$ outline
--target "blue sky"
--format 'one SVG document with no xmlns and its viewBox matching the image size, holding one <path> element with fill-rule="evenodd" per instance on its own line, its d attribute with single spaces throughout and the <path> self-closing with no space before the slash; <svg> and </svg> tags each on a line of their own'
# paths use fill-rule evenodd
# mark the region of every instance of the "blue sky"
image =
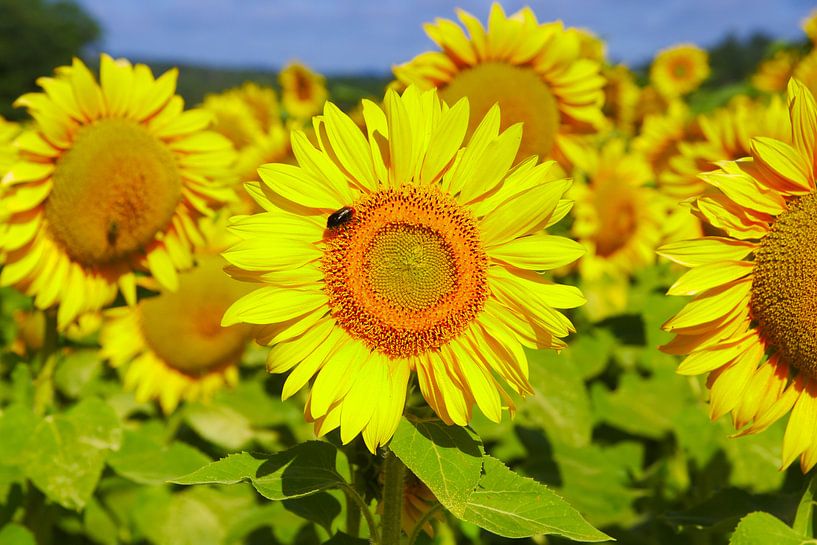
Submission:
<svg viewBox="0 0 817 545">
<path fill-rule="evenodd" d="M 420 25 L 437 17 L 454 17 L 454 7 L 462 7 L 485 20 L 491 2 L 487 0 L 77 0 L 99 20 L 104 30 L 102 49 L 116 55 L 144 59 L 230 66 L 275 67 L 296 58 L 326 73 L 381 72 L 433 46 Z M 633 64 L 649 59 L 656 50 L 683 41 L 709 46 L 731 31 L 743 36 L 758 30 L 781 39 L 801 38 L 800 22 L 814 6 L 813 0 L 535 0 L 526 2 L 511 0 L 502 3 L 509 12 L 527 4 L 533 8 L 540 20 L 562 19 L 568 25 L 589 28 L 607 40 L 609 57 Z"/>
</svg>

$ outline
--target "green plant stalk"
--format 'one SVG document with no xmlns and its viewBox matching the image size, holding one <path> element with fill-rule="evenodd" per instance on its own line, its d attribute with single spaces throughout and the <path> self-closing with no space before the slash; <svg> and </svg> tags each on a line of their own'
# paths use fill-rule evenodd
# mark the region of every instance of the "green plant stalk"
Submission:
<svg viewBox="0 0 817 545">
<path fill-rule="evenodd" d="M 363 499 L 353 487 L 347 483 L 344 483 L 341 487 L 346 494 L 347 499 L 352 500 L 357 505 L 359 512 L 363 514 L 369 528 L 370 538 L 370 542 L 376 544 L 380 543 L 380 542 L 377 532 L 377 526 L 371 511 Z"/>
<path fill-rule="evenodd" d="M 439 511 L 443 509 L 443 507 L 440 503 L 436 503 L 426 511 L 423 515 L 417 522 L 408 540 L 407 545 L 413 545 L 422 531 L 424 525 Z"/>
<path fill-rule="evenodd" d="M 58 334 L 56 312 L 52 311 L 45 311 L 45 327 L 42 347 L 36 357 L 34 368 L 39 370 L 34 384 L 35 388 L 34 392 L 33 409 L 34 413 L 40 416 L 44 415 L 46 409 L 52 402 L 54 393 L 53 382 L 53 375 L 57 360 Z"/>
<path fill-rule="evenodd" d="M 384 465 L 384 480 L 382 500 L 383 504 L 383 514 L 381 519 L 382 527 L 382 545 L 398 545 L 400 540 L 403 494 L 405 483 L 406 467 L 400 459 L 391 451 L 387 449 Z"/>
<path fill-rule="evenodd" d="M 805 489 L 798 507 L 793 525 L 793 529 L 802 535 L 810 538 L 814 537 L 814 514 L 815 496 L 817 493 L 817 476 L 812 476 Z"/>
</svg>

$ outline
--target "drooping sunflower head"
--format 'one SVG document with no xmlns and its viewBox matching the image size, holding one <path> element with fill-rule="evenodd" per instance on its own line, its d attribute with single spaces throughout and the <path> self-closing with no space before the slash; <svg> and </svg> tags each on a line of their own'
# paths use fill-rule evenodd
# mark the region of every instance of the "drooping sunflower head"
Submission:
<svg viewBox="0 0 817 545">
<path fill-rule="evenodd" d="M 696 89 L 710 74 L 707 51 L 691 44 L 681 44 L 662 50 L 654 59 L 650 69 L 650 81 L 661 94 L 668 97 L 676 97 L 684 95 Z"/>
<path fill-rule="evenodd" d="M 171 413 L 181 400 L 206 400 L 221 387 L 235 385 L 238 379 L 238 366 L 245 348 L 252 335 L 252 328 L 243 324 L 221 327 L 221 317 L 230 304 L 249 291 L 249 286 L 231 278 L 223 272 L 224 260 L 217 255 L 201 254 L 196 256 L 197 266 L 179 274 L 179 289 L 175 292 L 167 292 L 139 301 L 135 307 L 122 307 L 107 310 L 100 340 L 103 355 L 116 367 L 124 367 L 124 387 L 135 391 L 138 402 L 157 400 L 165 413 Z"/>
<path fill-rule="evenodd" d="M 801 26 L 803 30 L 812 42 L 813 44 L 817 44 L 817 9 L 814 9 L 803 21 Z"/>
<path fill-rule="evenodd" d="M 402 65 L 394 66 L 394 75 L 404 84 L 414 84 L 423 89 L 438 87 L 440 97 L 451 104 L 467 96 L 473 113 L 469 127 L 469 135 L 493 105 L 498 102 L 503 113 L 503 129 L 521 121 L 524 125 L 518 160 L 534 155 L 541 157 L 558 157 L 560 140 L 575 138 L 575 133 L 585 132 L 604 123 L 601 108 L 604 98 L 600 61 L 582 54 L 583 34 L 565 28 L 561 22 L 539 23 L 532 11 L 526 7 L 508 18 L 499 3 L 493 3 L 486 28 L 472 14 L 458 10 L 458 16 L 467 33 L 452 20 L 442 19 L 425 26 L 426 32 L 442 51 L 427 52 Z"/>
<path fill-rule="evenodd" d="M 804 472 L 817 464 L 817 346 L 814 338 L 817 274 L 814 233 L 817 226 L 817 195 L 815 172 L 817 109 L 812 94 L 799 81 L 791 80 L 788 100 L 792 133 L 791 143 L 768 137 L 756 137 L 751 144 L 751 158 L 721 164 L 720 170 L 700 175 L 714 190 L 697 200 L 692 210 L 723 235 L 670 244 L 660 250 L 663 255 L 691 269 L 674 284 L 668 293 L 675 295 L 692 295 L 696 297 L 663 326 L 678 336 L 662 349 L 672 354 L 688 354 L 678 369 L 683 374 L 710 373 L 707 383 L 711 391 L 710 410 L 713 419 L 730 412 L 741 434 L 759 432 L 791 411 L 783 443 L 782 464 L 784 468 L 799 456 Z"/>
<path fill-rule="evenodd" d="M 228 90 L 223 93 L 208 95 L 201 106 L 214 116 L 213 130 L 229 139 L 236 148 L 238 155 L 234 171 L 241 182 L 258 179 L 257 170 L 260 165 L 269 162 L 284 161 L 291 152 L 288 135 L 288 128 L 282 119 L 277 95 L 273 89 L 252 83 L 246 83 L 240 87 Z"/>
<path fill-rule="evenodd" d="M 763 61 L 759 64 L 755 73 L 751 79 L 752 84 L 759 90 L 769 93 L 778 93 L 783 92 L 786 88 L 787 83 L 792 76 L 802 56 L 801 53 L 793 49 L 779 49 L 771 57 Z"/>
<path fill-rule="evenodd" d="M 735 160 L 751 155 L 751 140 L 756 136 L 764 136 L 791 143 L 791 127 L 788 110 L 784 101 L 779 96 L 771 96 L 768 101 L 754 100 L 741 96 L 734 99 L 728 105 L 713 112 L 698 116 L 696 124 L 700 129 L 700 139 L 678 144 L 678 154 L 670 159 L 666 169 L 660 173 L 658 180 L 661 191 L 679 200 L 700 196 L 708 186 L 698 175 L 702 172 L 716 170 L 718 162 Z"/>
<path fill-rule="evenodd" d="M 617 65 L 604 68 L 606 83 L 604 90 L 605 94 L 604 113 L 610 120 L 615 128 L 625 134 L 631 135 L 634 131 L 637 115 L 637 109 L 641 91 L 635 80 L 635 76 L 626 65 Z"/>
<path fill-rule="evenodd" d="M 241 240 L 224 254 L 235 277 L 260 283 L 261 287 L 233 304 L 224 316 L 224 325 L 245 322 L 264 326 L 260 338 L 272 347 L 267 364 L 271 373 L 291 372 L 282 390 L 287 398 L 314 378 L 305 413 L 320 435 L 338 427 L 344 442 L 361 433 L 372 451 L 389 440 L 402 414 L 409 375 L 416 371 L 419 388 L 428 403 L 445 422 L 465 425 L 475 403 L 490 419 L 499 420 L 503 406 L 513 408 L 501 383 L 524 395 L 531 392 L 523 346 L 560 348 L 573 325 L 556 309 L 578 306 L 585 300 L 575 288 L 553 284 L 537 272 L 569 264 L 584 252 L 579 244 L 542 231 L 568 213 L 570 203 L 561 199 L 570 182 L 557 177 L 554 162 L 537 165 L 534 158 L 512 168 L 521 137 L 521 125 L 501 131 L 500 108 L 492 108 L 466 141 L 470 107 L 466 98 L 449 107 L 431 90 L 422 92 L 412 85 L 401 95 L 389 90 L 383 108 L 364 100 L 364 131 L 330 102 L 316 121 L 317 149 L 300 130 L 292 133 L 293 150 L 299 165 L 269 164 L 261 168 L 262 184 L 248 184 L 248 189 L 266 212 L 233 218 L 232 230 Z"/>
<path fill-rule="evenodd" d="M 58 325 L 63 329 L 79 314 L 101 308 L 113 300 L 119 287 L 128 303 L 135 303 L 137 275 L 148 274 L 169 290 L 178 287 L 177 271 L 191 266 L 191 249 L 201 240 L 195 221 L 235 197 L 232 190 L 212 181 L 226 176 L 234 155 L 228 140 L 206 130 L 211 118 L 204 111 L 183 111 L 183 99 L 174 95 L 176 75 L 175 69 L 155 79 L 148 67 L 101 56 L 100 84 L 82 62 L 75 59 L 71 66 L 58 69 L 56 76 L 37 80 L 45 92 L 23 95 L 16 104 L 27 107 L 35 123 L 17 139 L 20 157 L 2 180 L 2 199 L 9 216 L 0 220 L 0 243 L 6 253 L 0 284 L 15 286 L 35 297 L 35 306 L 44 309 L 58 304 Z"/>
<path fill-rule="evenodd" d="M 279 74 L 279 82 L 281 86 L 283 104 L 288 116 L 298 119 L 308 118 L 320 111 L 328 95 L 325 78 L 301 63 L 293 62 L 286 66 Z"/>
<path fill-rule="evenodd" d="M 812 93 L 817 93 L 817 49 L 812 49 L 807 55 L 800 60 L 795 69 L 793 75 L 794 78 L 802 82 Z"/>
</svg>

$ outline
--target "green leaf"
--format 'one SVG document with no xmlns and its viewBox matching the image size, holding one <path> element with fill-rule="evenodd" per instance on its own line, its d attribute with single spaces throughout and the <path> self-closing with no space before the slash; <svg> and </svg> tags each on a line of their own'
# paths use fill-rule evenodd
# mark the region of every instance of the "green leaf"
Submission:
<svg viewBox="0 0 817 545">
<path fill-rule="evenodd" d="M 62 393 L 70 398 L 77 398 L 87 391 L 89 384 L 100 375 L 102 368 L 102 363 L 97 350 L 84 349 L 72 352 L 65 355 L 58 364 L 54 377 L 55 385 Z"/>
<path fill-rule="evenodd" d="M 615 391 L 610 391 L 599 383 L 595 384 L 592 393 L 594 408 L 599 419 L 611 425 L 635 435 L 658 439 L 673 429 L 673 420 L 690 402 L 692 396 L 685 377 L 675 374 L 673 368 L 655 373 L 649 378 L 643 378 L 636 373 L 626 373 L 621 377 L 618 387 Z"/>
<path fill-rule="evenodd" d="M 137 526 L 155 545 L 221 545 L 226 532 L 217 515 L 208 504 L 188 492 L 173 494 L 162 488 L 146 488 L 133 514 Z"/>
<path fill-rule="evenodd" d="M 0 545 L 37 545 L 34 536 L 27 528 L 15 523 L 8 523 L 0 529 Z"/>
<path fill-rule="evenodd" d="M 27 455 L 24 461 L 24 470 L 29 479 L 52 500 L 69 509 L 81 510 L 93 493 L 110 450 L 118 449 L 121 443 L 122 431 L 118 418 L 112 409 L 103 401 L 91 398 L 84 400 L 66 413 L 47 417 L 40 422 L 31 436 L 26 450 Z"/>
<path fill-rule="evenodd" d="M 305 519 L 318 524 L 324 528 L 328 534 L 332 534 L 332 524 L 335 519 L 341 512 L 341 504 L 336 498 L 325 492 L 321 492 L 309 496 L 287 500 L 283 502 L 285 509 Z"/>
<path fill-rule="evenodd" d="M 501 536 L 514 538 L 529 537 L 536 535 L 551 534 L 561 535 L 577 541 L 591 542 L 608 541 L 610 537 L 592 527 L 583 517 L 564 500 L 545 486 L 531 479 L 523 477 L 511 471 L 500 461 L 488 455 L 484 456 L 484 475 L 480 478 L 478 486 L 470 496 L 460 518 Z"/>
<path fill-rule="evenodd" d="M 527 351 L 530 364 L 530 381 L 536 394 L 525 400 L 520 407 L 520 423 L 527 419 L 536 426 L 544 429 L 548 435 L 555 440 L 576 446 L 584 446 L 590 442 L 593 420 L 589 397 L 579 369 L 571 361 L 561 357 L 556 357 L 549 351 Z"/>
<path fill-rule="evenodd" d="M 0 416 L 0 436 L 2 440 L 0 444 L 0 459 L 4 465 L 15 465 L 22 462 L 26 454 L 25 448 L 40 420 L 29 408 L 19 405 L 11 405 Z"/>
<path fill-rule="evenodd" d="M 140 484 L 162 484 L 175 477 L 187 474 L 209 462 L 209 458 L 196 449 L 183 443 L 175 442 L 168 445 L 163 445 L 145 432 L 127 430 L 125 434 L 121 449 L 108 458 L 108 464 L 119 474 Z"/>
<path fill-rule="evenodd" d="M 247 445 L 253 439 L 253 433 L 249 421 L 238 412 L 228 407 L 211 404 L 190 404 L 185 411 L 185 419 L 192 429 L 206 440 L 229 450 L 238 450 Z"/>
<path fill-rule="evenodd" d="M 92 498 L 83 513 L 83 524 L 85 533 L 96 542 L 105 545 L 116 545 L 118 542 L 118 529 L 116 523 L 108 512 L 96 501 Z"/>
<path fill-rule="evenodd" d="M 232 484 L 243 481 L 250 481 L 259 493 L 269 499 L 280 500 L 305 496 L 346 483 L 337 470 L 337 449 L 327 442 L 311 441 L 296 446 L 286 451 L 269 456 L 247 453 L 233 454 L 189 474 L 172 481 L 177 484 Z"/>
<path fill-rule="evenodd" d="M 730 545 L 800 545 L 806 543 L 813 543 L 813 540 L 797 533 L 780 520 L 765 512 L 755 512 L 749 514 L 742 519 L 735 530 L 730 541 Z"/>
<path fill-rule="evenodd" d="M 462 514 L 467 504 L 467 500 L 479 481 L 482 465 L 482 446 L 478 437 L 465 427 L 449 426 L 438 420 L 432 420 L 412 422 L 403 417 L 395 434 L 388 446 L 403 462 L 434 494 L 443 506 L 455 515 Z"/>
<path fill-rule="evenodd" d="M 593 524 L 603 526 L 615 523 L 622 524 L 632 523 L 636 517 L 632 502 L 641 495 L 639 491 L 634 489 L 633 476 L 638 474 L 642 465 L 643 455 L 643 445 L 635 442 L 621 442 L 609 447 L 595 445 L 579 448 L 558 444 L 554 445 L 556 459 L 561 479 L 560 493 L 573 505 L 587 515 Z"/>
</svg>

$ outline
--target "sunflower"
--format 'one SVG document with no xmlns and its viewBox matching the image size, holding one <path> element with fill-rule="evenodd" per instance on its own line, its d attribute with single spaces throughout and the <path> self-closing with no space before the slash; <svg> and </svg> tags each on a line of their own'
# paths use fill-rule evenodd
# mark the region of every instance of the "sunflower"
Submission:
<svg viewBox="0 0 817 545">
<path fill-rule="evenodd" d="M 817 44 L 817 9 L 813 9 L 806 19 L 804 19 L 801 25 L 802 29 L 809 38 L 813 44 Z"/>
<path fill-rule="evenodd" d="M 45 92 L 25 94 L 15 104 L 27 107 L 35 123 L 16 140 L 21 156 L 2 180 L 2 202 L 10 216 L 0 220 L 0 245 L 7 253 L 0 279 L 2 286 L 13 285 L 35 298 L 36 307 L 44 309 L 58 304 L 58 326 L 63 329 L 80 314 L 101 308 L 114 300 L 118 288 L 130 305 L 136 301 L 137 271 L 146 271 L 170 291 L 178 287 L 177 271 L 191 266 L 191 250 L 201 239 L 195 221 L 234 197 L 234 192 L 213 182 L 210 176 L 224 176 L 234 155 L 227 139 L 205 130 L 211 119 L 204 111 L 183 111 L 183 100 L 174 94 L 177 72 L 173 69 L 155 80 L 148 67 L 101 56 L 101 86 L 83 63 L 76 58 L 71 66 L 59 68 L 55 77 L 37 80 Z"/>
<path fill-rule="evenodd" d="M 595 320 L 623 311 L 627 298 L 627 283 L 629 275 L 654 262 L 655 249 L 661 241 L 662 227 L 667 208 L 666 203 L 656 191 L 647 185 L 652 179 L 652 171 L 646 159 L 636 152 L 628 151 L 624 139 L 612 139 L 581 157 L 576 158 L 574 175 L 576 182 L 567 195 L 576 202 L 573 212 L 572 236 L 587 248 L 587 253 L 578 263 L 583 288 L 589 301 L 585 310 Z"/>
<path fill-rule="evenodd" d="M 433 538 L 435 533 L 432 521 L 442 522 L 444 518 L 440 510 L 434 508 L 439 502 L 429 488 L 411 471 L 407 471 L 403 487 L 401 522 L 402 530 L 407 536 L 411 536 L 418 523 L 433 509 L 435 510 L 422 525 L 421 530 Z M 379 502 L 377 508 L 377 512 L 382 515 L 384 504 Z M 381 485 L 384 478 L 383 472 L 379 474 Z"/>
<path fill-rule="evenodd" d="M 5 175 L 10 169 L 13 164 L 17 161 L 18 155 L 18 149 L 12 144 L 22 130 L 20 124 L 7 120 L 0 116 L 0 177 Z"/>
<path fill-rule="evenodd" d="M 652 167 L 654 175 L 660 187 L 662 178 L 669 169 L 671 160 L 680 154 L 680 147 L 682 143 L 698 138 L 698 128 L 694 126 L 694 119 L 686 105 L 678 100 L 671 102 L 665 113 L 650 115 L 645 118 L 638 135 L 633 142 L 633 149 L 644 156 Z"/>
<path fill-rule="evenodd" d="M 532 155 L 560 158 L 560 147 L 565 140 L 579 138 L 581 133 L 593 132 L 605 122 L 602 112 L 604 78 L 600 74 L 601 66 L 598 60 L 582 56 L 581 52 L 585 34 L 565 29 L 561 22 L 540 24 L 531 10 L 527 7 L 508 18 L 499 4 L 493 3 L 486 28 L 471 14 L 460 10 L 457 15 L 469 34 L 453 21 L 444 18 L 425 26 L 426 33 L 443 50 L 423 53 L 407 63 L 393 67 L 394 75 L 404 84 L 415 84 L 424 89 L 437 87 L 441 97 L 450 104 L 465 96 L 469 98 L 473 115 L 469 129 L 470 135 L 493 104 L 498 103 L 503 112 L 503 129 L 521 121 L 525 125 L 517 159 L 523 159 Z"/>
<path fill-rule="evenodd" d="M 661 175 L 659 179 L 662 192 L 679 199 L 701 196 L 707 184 L 697 176 L 701 171 L 710 171 L 716 169 L 716 164 L 721 161 L 734 160 L 749 156 L 751 152 L 751 139 L 756 136 L 764 136 L 791 143 L 791 129 L 788 112 L 785 103 L 780 97 L 774 96 L 767 102 L 755 101 L 741 95 L 735 98 L 730 104 L 709 114 L 699 116 L 696 123 L 700 129 L 701 139 L 678 143 L 678 154 L 668 161 L 668 167 Z"/>
<path fill-rule="evenodd" d="M 308 118 L 320 111 L 328 95 L 325 78 L 321 75 L 314 72 L 304 65 L 299 63 L 291 63 L 279 73 L 279 80 L 282 90 L 283 105 L 289 117 L 299 119 Z"/>
<path fill-rule="evenodd" d="M 475 403 L 492 421 L 500 421 L 503 404 L 514 409 L 499 380 L 521 395 L 531 394 L 523 345 L 533 348 L 565 348 L 564 338 L 574 327 L 557 309 L 579 306 L 585 301 L 576 288 L 549 283 L 537 271 L 564 266 L 585 252 L 579 244 L 541 231 L 563 217 L 571 205 L 561 197 L 571 182 L 553 176 L 558 167 L 552 162 L 537 165 L 534 157 L 511 169 L 521 136 L 520 124 L 501 131 L 499 106 L 490 109 L 464 148 L 463 143 L 469 122 L 469 101 L 464 98 L 449 108 L 432 89 L 424 92 L 411 85 L 402 95 L 388 90 L 383 109 L 369 101 L 364 102 L 365 133 L 334 105 L 327 102 L 323 116 L 315 119 L 320 148 L 313 147 L 301 131 L 292 131 L 293 150 L 300 166 L 272 164 L 259 169 L 263 183 L 247 185 L 266 213 L 233 218 L 232 231 L 243 240 L 222 255 L 233 264 L 232 275 L 264 285 L 235 303 L 225 314 L 223 324 L 248 323 L 266 325 L 258 342 L 272 345 L 267 368 L 276 374 L 291 371 L 282 390 L 286 399 L 315 376 L 304 413 L 320 436 L 337 427 L 345 443 L 361 432 L 370 451 L 390 440 L 402 414 L 410 372 L 416 371 L 420 391 L 436 413 L 448 424 L 467 425 Z"/>
<path fill-rule="evenodd" d="M 240 87 L 228 90 L 222 93 L 207 95 L 201 107 L 213 115 L 213 123 L 212 130 L 228 138 L 236 149 L 238 154 L 234 170 L 241 181 L 258 180 L 257 169 L 260 165 L 270 162 L 284 162 L 291 153 L 287 128 L 282 119 L 277 95 L 273 89 L 252 83 L 246 83 Z"/>
<path fill-rule="evenodd" d="M 247 285 L 232 279 L 223 272 L 224 261 L 219 255 L 201 254 L 196 256 L 197 266 L 179 274 L 179 289 L 175 292 L 165 292 L 153 297 L 140 300 L 135 307 L 118 307 L 105 311 L 105 321 L 100 335 L 101 353 L 114 367 L 126 367 L 124 374 L 125 387 L 135 390 L 138 402 L 156 399 L 165 413 L 171 413 L 181 400 L 206 400 L 216 391 L 225 386 L 234 386 L 238 379 L 238 366 L 245 348 L 252 337 L 252 328 L 242 324 L 224 328 L 220 325 L 221 317 L 230 304 L 249 291 Z"/>
<path fill-rule="evenodd" d="M 650 81 L 661 94 L 668 97 L 676 97 L 684 95 L 698 88 L 701 83 L 709 76 L 710 72 L 708 61 L 708 55 L 706 51 L 692 44 L 680 44 L 660 51 L 653 61 L 650 70 Z"/>
<path fill-rule="evenodd" d="M 815 142 L 817 111 L 813 96 L 798 80 L 789 82 L 788 99 L 793 135 L 792 144 L 764 136 L 752 140 L 750 159 L 722 163 L 720 170 L 700 175 L 715 190 L 712 195 L 699 198 L 693 208 L 696 214 L 721 231 L 722 235 L 675 243 L 659 249 L 661 254 L 691 269 L 668 290 L 671 295 L 695 295 L 694 299 L 663 326 L 677 336 L 662 349 L 671 354 L 689 354 L 679 366 L 679 373 L 693 375 L 709 372 L 710 413 L 713 420 L 731 411 L 734 424 L 741 434 L 758 432 L 791 411 L 782 447 L 782 467 L 786 467 L 799 456 L 804 473 L 817 463 L 817 343 L 814 334 L 817 261 L 814 254 L 817 217 L 817 190 L 815 186 Z"/>
<path fill-rule="evenodd" d="M 604 112 L 616 130 L 628 135 L 632 135 L 635 129 L 638 103 L 641 92 L 635 80 L 635 76 L 629 68 L 624 65 L 617 65 L 604 68 L 606 83 L 604 90 L 605 94 Z"/>
<path fill-rule="evenodd" d="M 777 51 L 769 58 L 761 62 L 751 80 L 752 84 L 759 90 L 769 93 L 778 93 L 783 92 L 786 88 L 787 83 L 792 76 L 802 56 L 798 51 L 791 49 L 782 49 Z"/>
<path fill-rule="evenodd" d="M 813 93 L 817 93 L 817 49 L 814 49 L 800 61 L 794 71 L 793 76 L 794 78 L 799 80 Z"/>
</svg>

